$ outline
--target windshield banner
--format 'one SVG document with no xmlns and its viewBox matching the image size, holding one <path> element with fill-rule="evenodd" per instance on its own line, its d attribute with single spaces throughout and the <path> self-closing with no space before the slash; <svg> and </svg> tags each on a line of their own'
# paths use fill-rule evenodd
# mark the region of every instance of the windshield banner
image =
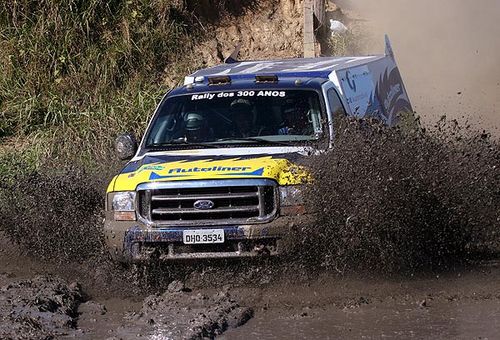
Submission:
<svg viewBox="0 0 500 340">
<path fill-rule="evenodd" d="M 286 97 L 286 91 L 266 90 L 255 91 L 251 90 L 246 90 L 242 91 L 234 91 L 228 92 L 210 93 L 194 94 L 191 96 L 191 100 L 211 100 L 215 98 L 224 98 L 247 97 L 278 97 L 282 98 Z"/>
</svg>

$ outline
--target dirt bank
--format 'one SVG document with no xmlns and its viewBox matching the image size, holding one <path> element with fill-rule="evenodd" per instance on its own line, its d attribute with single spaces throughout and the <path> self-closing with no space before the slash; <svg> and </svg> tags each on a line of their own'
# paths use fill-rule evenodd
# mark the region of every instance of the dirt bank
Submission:
<svg viewBox="0 0 500 340">
<path fill-rule="evenodd" d="M 283 0 L 281 1 L 254 1 L 252 5 L 247 7 L 236 15 L 229 16 L 222 21 L 211 27 L 211 39 L 207 39 L 205 43 L 201 44 L 199 51 L 205 64 L 210 66 L 221 62 L 232 53 L 236 45 L 241 42 L 240 60 L 251 60 L 298 57 L 303 54 L 302 38 L 303 34 L 303 0 Z M 270 35 L 276 39 L 269 39 Z"/>
</svg>

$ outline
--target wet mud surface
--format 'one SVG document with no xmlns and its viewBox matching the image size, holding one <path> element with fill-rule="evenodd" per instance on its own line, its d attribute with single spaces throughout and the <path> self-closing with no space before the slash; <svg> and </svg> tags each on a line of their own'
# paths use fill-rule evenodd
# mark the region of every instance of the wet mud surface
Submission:
<svg viewBox="0 0 500 340">
<path fill-rule="evenodd" d="M 353 309 L 345 310 L 332 307 L 326 307 L 294 312 L 275 311 L 266 313 L 253 320 L 243 328 L 225 333 L 222 339 L 246 339 L 250 338 L 265 339 L 288 339 L 292 338 L 311 339 L 319 339 L 366 338 L 370 339 L 387 338 L 398 339 L 407 338 L 428 339 L 432 338 L 449 339 L 496 339 L 500 330 L 499 322 L 500 301 L 466 301 L 438 304 L 430 308 L 420 308 L 415 302 L 409 303 L 393 301 L 357 307 Z"/>
<path fill-rule="evenodd" d="M 169 286 L 166 292 L 153 295 L 146 297 L 139 312 L 131 314 L 129 318 L 131 322 L 130 329 L 135 329 L 134 324 L 149 324 L 149 336 L 179 339 L 195 339 L 204 337 L 211 338 L 221 334 L 228 329 L 235 328 L 244 324 L 253 317 L 253 308 L 240 306 L 227 290 L 220 291 L 210 294 L 192 291 L 178 281 L 174 281 Z"/>
<path fill-rule="evenodd" d="M 240 326 L 253 317 L 253 308 L 238 303 L 238 298 L 233 296 L 229 290 L 231 286 L 206 288 L 190 289 L 183 282 L 175 280 L 164 286 L 160 283 L 154 288 L 141 286 L 141 282 L 133 282 L 130 268 L 119 268 L 103 261 L 93 267 L 89 264 L 76 263 L 56 264 L 35 258 L 12 244 L 4 234 L 0 233 L 1 238 L 0 261 L 0 339 L 38 339 L 71 338 L 94 339 L 98 338 L 125 339 L 187 339 L 212 338 L 229 329 Z M 168 276 L 167 271 L 155 274 Z"/>
<path fill-rule="evenodd" d="M 167 291 L 148 296 L 141 302 L 137 302 L 115 299 L 105 300 L 101 303 L 92 302 L 92 306 L 79 309 L 79 320 L 78 324 L 82 333 L 78 338 L 87 339 L 103 338 L 126 339 L 134 338 L 153 339 L 189 339 L 212 338 L 228 330 L 245 324 L 253 315 L 252 308 L 240 306 L 227 292 L 221 291 L 210 294 L 200 292 L 174 291 Z"/>
<path fill-rule="evenodd" d="M 9 338 L 35 338 L 46 339 L 65 334 L 76 327 L 76 309 L 83 296 L 80 287 L 77 283 L 68 284 L 56 277 L 39 276 L 32 279 L 15 281 L 0 288 L 0 338 L 4 339 Z"/>
<path fill-rule="evenodd" d="M 500 261 L 483 261 L 440 273 L 424 273 L 417 275 L 392 275 L 356 274 L 342 275 L 325 273 L 309 278 L 282 275 L 279 279 L 266 283 L 237 282 L 233 284 L 229 280 L 223 285 L 197 286 L 192 282 L 173 281 L 169 286 L 156 288 L 154 293 L 147 292 L 145 288 L 111 296 L 107 293 L 99 294 L 97 289 L 69 281 L 63 272 L 45 268 L 13 268 L 1 261 L 2 267 L 0 297 L 0 338 L 27 339 L 98 339 L 193 339 L 206 338 L 239 339 L 255 338 L 262 339 L 388 338 L 495 339 L 500 329 Z M 92 296 L 85 291 L 94 291 Z"/>
<path fill-rule="evenodd" d="M 292 287 L 285 292 L 277 290 L 268 290 L 262 296 L 261 304 L 255 308 L 255 317 L 240 329 L 230 330 L 220 338 L 225 339 L 244 339 L 248 338 L 271 339 L 288 339 L 292 338 L 309 339 L 333 339 L 352 338 L 356 339 L 405 338 L 426 339 L 430 338 L 451 339 L 497 339 L 500 329 L 500 286 L 498 282 L 500 271 L 496 263 L 492 269 L 491 264 L 482 264 L 473 270 L 465 269 L 447 274 L 416 278 L 375 278 L 359 277 L 327 278 L 318 282 Z"/>
</svg>

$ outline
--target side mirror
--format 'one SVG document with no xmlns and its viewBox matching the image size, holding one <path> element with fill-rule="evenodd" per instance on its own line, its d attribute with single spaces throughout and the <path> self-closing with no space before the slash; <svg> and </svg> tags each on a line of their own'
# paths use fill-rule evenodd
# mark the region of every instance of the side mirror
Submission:
<svg viewBox="0 0 500 340">
<path fill-rule="evenodd" d="M 118 156 L 121 160 L 125 160 L 129 159 L 133 157 L 137 151 L 138 147 L 138 143 L 136 138 L 133 133 L 125 133 L 118 136 L 115 141 L 115 150 Z"/>
</svg>

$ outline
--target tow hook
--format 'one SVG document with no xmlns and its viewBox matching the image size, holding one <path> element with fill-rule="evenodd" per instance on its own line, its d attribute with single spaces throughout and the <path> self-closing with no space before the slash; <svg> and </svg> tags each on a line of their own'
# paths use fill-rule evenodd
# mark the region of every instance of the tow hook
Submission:
<svg viewBox="0 0 500 340">
<path fill-rule="evenodd" d="M 258 253 L 257 254 L 265 256 L 270 255 L 270 251 L 266 245 L 256 245 L 254 248 L 254 252 Z"/>
</svg>

